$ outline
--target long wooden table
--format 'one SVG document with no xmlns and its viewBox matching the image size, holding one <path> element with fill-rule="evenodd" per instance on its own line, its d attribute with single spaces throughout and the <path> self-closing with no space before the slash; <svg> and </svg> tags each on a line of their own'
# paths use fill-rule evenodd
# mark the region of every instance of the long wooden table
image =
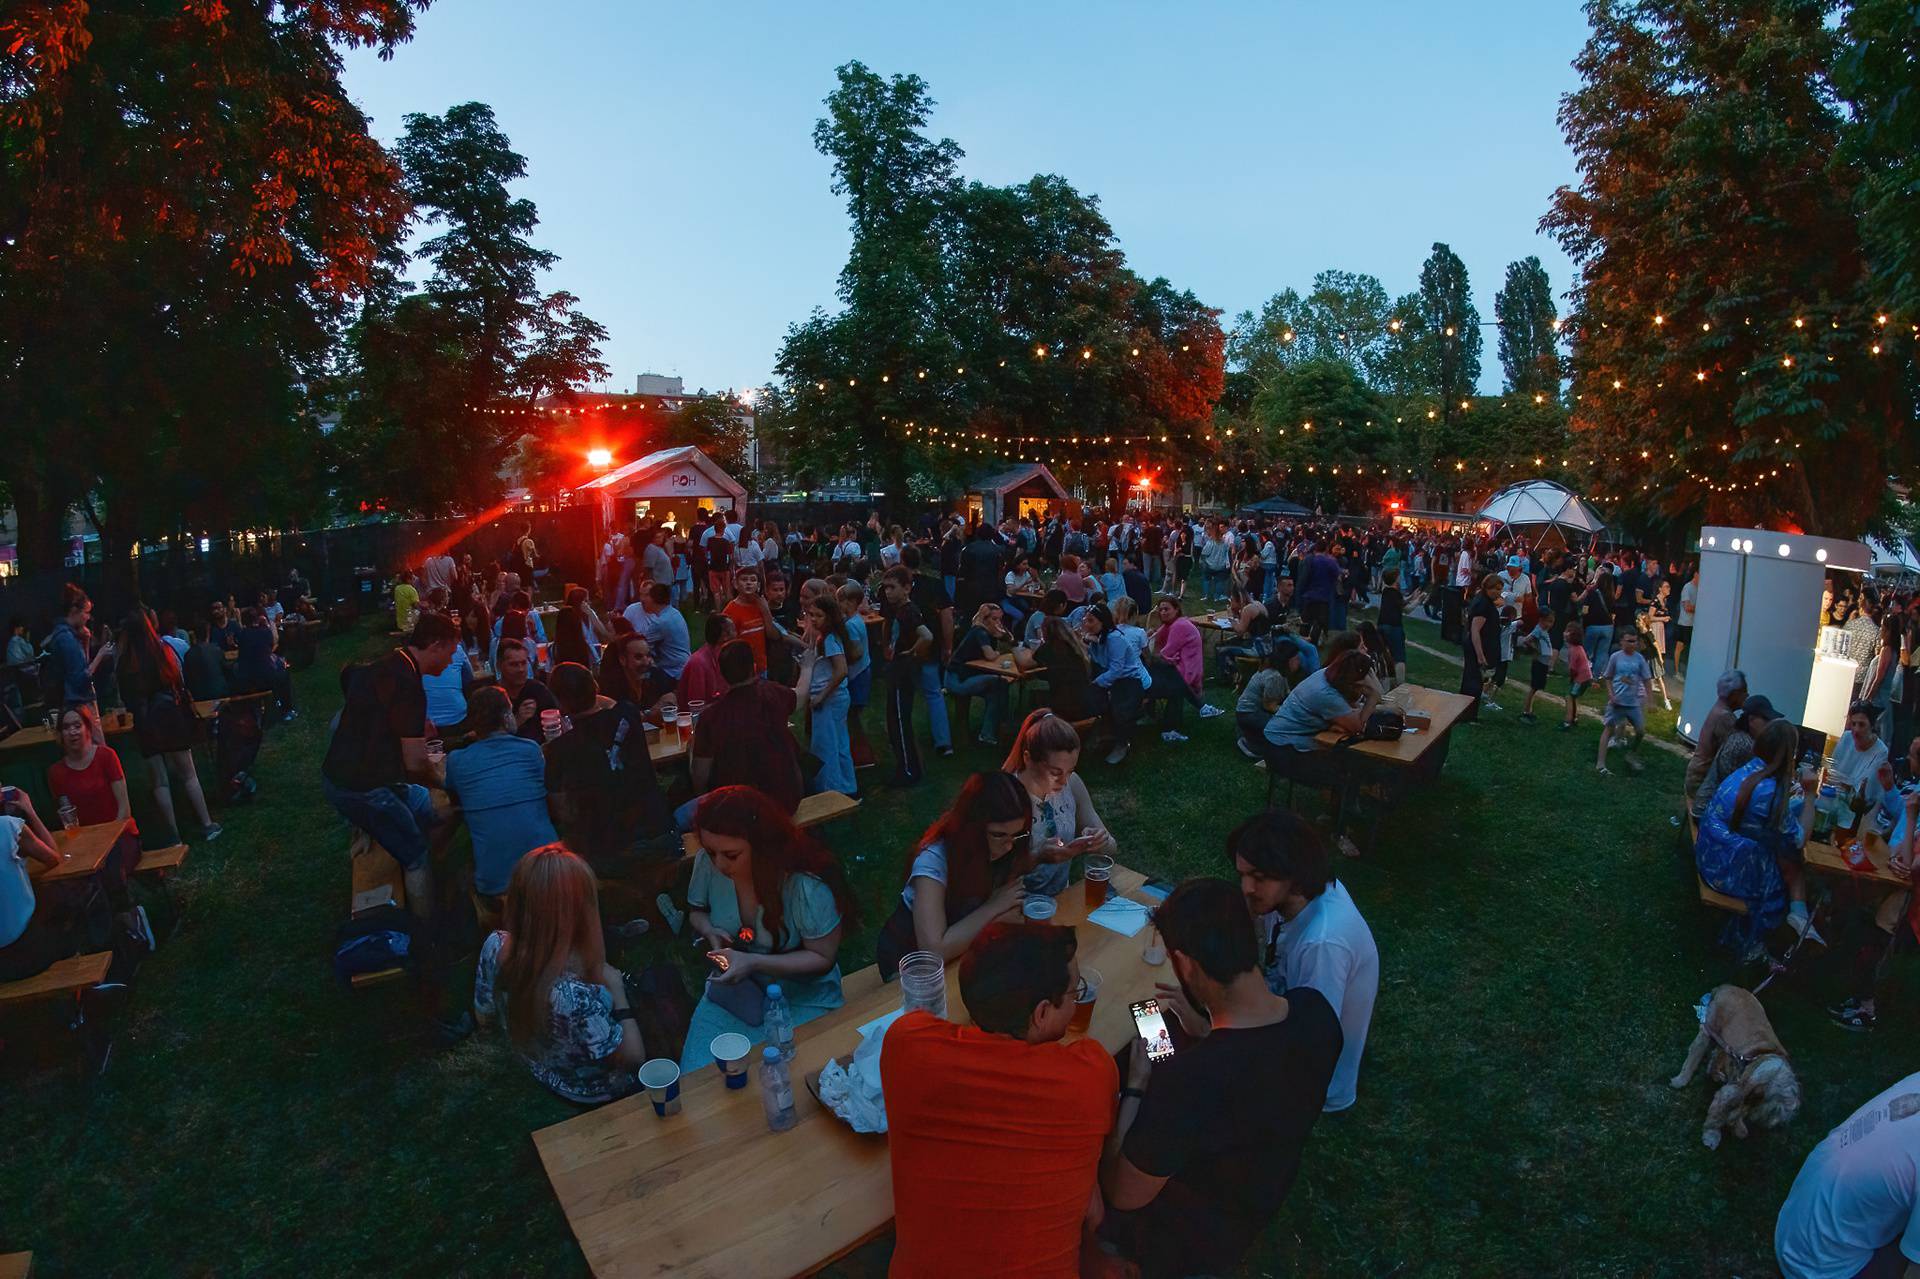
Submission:
<svg viewBox="0 0 1920 1279">
<path fill-rule="evenodd" d="M 72 831 L 52 828 L 55 849 L 64 858 L 60 866 L 48 867 L 38 862 L 30 862 L 29 874 L 38 883 L 49 883 L 88 877 L 96 873 L 128 826 L 126 822 L 105 822 L 76 828 Z"/>
<path fill-rule="evenodd" d="M 1862 831 L 1859 835 L 1869 857 L 1869 865 L 1857 870 L 1846 862 L 1840 847 L 1833 844 L 1808 840 L 1803 849 L 1803 864 L 1810 869 L 1839 878 L 1864 881 L 1902 890 L 1913 888 L 1912 881 L 1895 876 L 1890 867 L 1891 850 L 1882 836 L 1873 831 Z M 1844 837 L 1844 842 L 1851 843 L 1853 837 Z"/>
<path fill-rule="evenodd" d="M 682 1079 L 682 1115 L 657 1119 L 644 1092 L 534 1133 L 535 1146 L 591 1270 L 598 1276 L 780 1276 L 810 1272 L 882 1230 L 894 1217 L 888 1151 L 885 1137 L 857 1134 L 812 1098 L 799 1079 L 858 1045 L 857 1028 L 901 1007 L 898 983 L 880 984 L 873 968 L 845 978 L 846 1006 L 800 1027 L 792 1068 L 798 1124 L 783 1135 L 767 1131 L 757 1080 L 742 1090 L 726 1091 L 715 1068 L 705 1067 Z M 1128 1004 L 1151 995 L 1156 981 L 1173 981 L 1170 966 L 1149 967 L 1140 959 L 1151 928 L 1127 938 L 1085 920 L 1084 887 L 1076 882 L 1060 895 L 1055 922 L 1077 928 L 1080 964 L 1098 969 L 1103 980 L 1089 1033 L 1116 1051 L 1135 1033 Z M 1144 903 L 1143 875 L 1116 865 L 1112 883 L 1119 894 Z M 965 1021 L 954 964 L 947 967 L 949 1018 Z"/>
<path fill-rule="evenodd" d="M 21 749 L 58 744 L 58 734 L 43 723 L 28 726 L 0 741 L 0 750 Z M 134 727 L 132 713 L 123 709 L 104 714 L 101 721 L 104 734 L 109 737 L 121 736 L 132 732 Z M 197 716 L 204 721 L 209 721 L 216 717 L 221 707 L 226 701 L 265 697 L 264 693 L 236 694 L 229 697 L 196 701 L 193 706 Z"/>
</svg>

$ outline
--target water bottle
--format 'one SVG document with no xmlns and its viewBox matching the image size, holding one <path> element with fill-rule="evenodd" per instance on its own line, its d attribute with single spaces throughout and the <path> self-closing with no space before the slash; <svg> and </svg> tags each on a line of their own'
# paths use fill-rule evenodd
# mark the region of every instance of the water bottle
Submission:
<svg viewBox="0 0 1920 1279">
<path fill-rule="evenodd" d="M 767 987 L 763 1024 L 766 1040 L 770 1050 L 777 1051 L 783 1062 L 791 1060 L 794 1054 L 794 1025 L 790 1009 L 781 987 L 775 984 Z"/>
<path fill-rule="evenodd" d="M 66 831 L 72 831 L 78 828 L 79 822 L 76 808 L 69 796 L 63 796 L 58 807 L 58 815 L 62 829 Z"/>
<path fill-rule="evenodd" d="M 770 1131 L 781 1132 L 791 1129 L 797 1121 L 788 1065 L 777 1048 L 767 1047 L 763 1050 L 760 1077 L 763 1105 Z"/>
</svg>

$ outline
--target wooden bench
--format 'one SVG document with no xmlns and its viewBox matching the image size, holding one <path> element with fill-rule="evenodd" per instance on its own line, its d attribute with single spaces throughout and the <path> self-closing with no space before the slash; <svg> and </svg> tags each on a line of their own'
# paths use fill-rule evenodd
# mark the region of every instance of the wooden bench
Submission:
<svg viewBox="0 0 1920 1279">
<path fill-rule="evenodd" d="M 354 829 L 350 845 L 351 884 L 350 917 L 356 917 L 392 905 L 404 908 L 407 901 L 404 873 L 399 863 L 362 831 Z M 406 971 L 402 966 L 388 968 L 352 975 L 350 984 L 355 990 L 387 983 L 406 977 Z"/>
<path fill-rule="evenodd" d="M 839 792 L 826 791 L 803 797 L 793 817 L 795 824 L 804 829 L 813 827 L 848 816 L 861 807 L 860 801 Z M 685 856 L 690 859 L 698 853 L 699 847 L 696 833 L 689 830 L 683 837 Z"/>
<path fill-rule="evenodd" d="M 1700 901 L 1707 906 L 1741 916 L 1747 915 L 1748 911 L 1746 903 L 1740 899 L 1731 897 L 1710 887 L 1696 874 L 1698 893 Z"/>
<path fill-rule="evenodd" d="M 0 1279 L 31 1279 L 33 1271 L 33 1254 L 28 1251 L 8 1254 L 0 1255 Z"/>
<path fill-rule="evenodd" d="M 135 875 L 153 875 L 161 879 L 168 872 L 178 869 L 184 862 L 188 854 L 188 846 L 183 843 L 163 848 L 143 850 L 139 861 L 134 870 Z"/>
<path fill-rule="evenodd" d="M 0 983 L 0 1006 L 26 1003 L 63 996 L 77 997 L 84 991 L 105 981 L 113 958 L 110 952 L 97 953 L 75 956 L 58 961 L 40 974 L 13 982 Z"/>
</svg>

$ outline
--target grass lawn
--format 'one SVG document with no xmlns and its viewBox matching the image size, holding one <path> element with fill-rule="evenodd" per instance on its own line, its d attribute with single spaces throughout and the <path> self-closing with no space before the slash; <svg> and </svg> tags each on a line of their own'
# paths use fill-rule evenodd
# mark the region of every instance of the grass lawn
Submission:
<svg viewBox="0 0 1920 1279">
<path fill-rule="evenodd" d="M 1388 817 L 1371 856 L 1340 868 L 1382 948 L 1383 982 L 1355 1110 L 1321 1123 L 1296 1190 L 1248 1268 L 1252 1275 L 1752 1275 L 1770 1273 L 1773 1216 L 1806 1150 L 1844 1115 L 1920 1061 L 1912 971 L 1902 970 L 1877 1034 L 1859 1037 L 1829 1027 L 1821 1009 L 1838 991 L 1840 961 L 1768 989 L 1766 1004 L 1806 1087 L 1806 1108 L 1790 1128 L 1707 1152 L 1698 1142 L 1707 1085 L 1676 1095 L 1666 1087 L 1695 1029 L 1690 1005 L 1719 981 L 1754 978 L 1711 944 L 1718 923 L 1695 900 L 1690 862 L 1670 826 L 1682 761 L 1650 749 L 1644 776 L 1593 776 L 1594 722 L 1569 734 L 1514 722 L 1523 691 L 1507 689 L 1507 713 L 1458 730 L 1443 780 Z M 0 1185 L 0 1250 L 31 1249 L 44 1276 L 403 1273 L 480 1275 L 583 1274 L 584 1265 L 540 1169 L 528 1134 L 573 1112 L 539 1088 L 491 1036 L 436 1052 L 403 986 L 352 994 L 333 982 L 327 960 L 346 899 L 345 833 L 319 796 L 317 770 L 340 662 L 383 641 L 358 637 L 327 640 L 318 665 L 297 677 L 303 718 L 269 734 L 255 804 L 226 814 L 227 836 L 195 851 L 176 890 L 185 922 L 142 971 L 106 1077 L 80 1084 L 67 1072 L 0 1063 L 0 1094 L 13 1140 Z M 1126 765 L 1082 770 L 1129 866 L 1173 877 L 1223 872 L 1223 834 L 1262 802 L 1266 780 L 1230 747 L 1231 717 L 1195 725 L 1191 743 L 1167 747 L 1146 731 Z M 999 753 L 966 746 L 913 794 L 878 791 L 856 817 L 824 829 L 877 922 L 888 910 L 912 844 L 969 769 L 998 766 Z M 1458 667 L 1415 651 L 1412 678 L 1451 689 Z M 872 926 L 842 956 L 849 971 L 872 960 Z M 628 954 L 640 962 L 665 949 L 651 938 Z M 1438 646 L 1432 628 L 1415 622 L 1410 639 Z"/>
</svg>

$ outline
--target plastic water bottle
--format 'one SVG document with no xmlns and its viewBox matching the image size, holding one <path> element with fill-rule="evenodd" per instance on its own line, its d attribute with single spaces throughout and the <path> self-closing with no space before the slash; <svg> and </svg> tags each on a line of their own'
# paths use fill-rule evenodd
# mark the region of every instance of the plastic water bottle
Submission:
<svg viewBox="0 0 1920 1279">
<path fill-rule="evenodd" d="M 770 1131 L 781 1132 L 791 1129 L 797 1121 L 788 1064 L 778 1049 L 770 1046 L 763 1049 L 760 1077 L 763 1105 Z"/>
<path fill-rule="evenodd" d="M 763 1025 L 767 1044 L 770 1050 L 777 1051 L 783 1062 L 791 1060 L 794 1054 L 794 1025 L 790 1009 L 781 987 L 775 984 L 767 986 Z"/>
</svg>

